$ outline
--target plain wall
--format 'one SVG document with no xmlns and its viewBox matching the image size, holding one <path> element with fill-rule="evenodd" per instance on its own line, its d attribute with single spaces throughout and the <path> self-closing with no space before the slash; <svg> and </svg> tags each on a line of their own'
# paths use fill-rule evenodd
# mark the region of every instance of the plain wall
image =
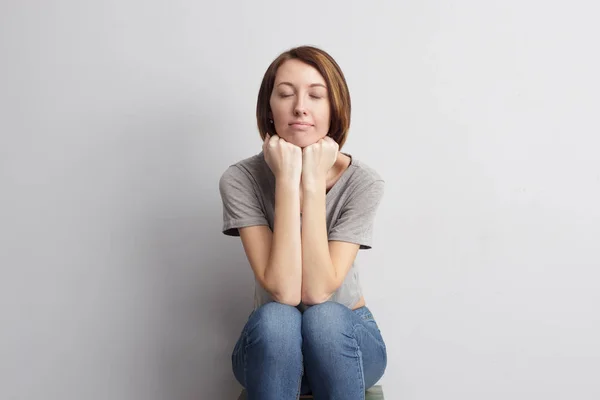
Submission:
<svg viewBox="0 0 600 400">
<path fill-rule="evenodd" d="M 0 399 L 162 400 L 234 399 L 240 388 L 231 373 L 230 353 L 252 306 L 253 279 L 239 239 L 222 236 L 218 179 L 228 165 L 261 151 L 254 113 L 257 94 L 264 70 L 279 53 L 298 44 L 313 44 L 330 52 L 346 73 L 353 101 L 353 120 L 345 150 L 380 172 L 388 186 L 377 216 L 373 249 L 359 253 L 365 295 L 387 341 L 390 362 L 382 383 L 388 400 L 600 399 L 600 184 L 598 4 L 591 1 L 388 1 L 218 2 L 170 0 L 38 1 L 2 0 L 0 12 Z"/>
</svg>

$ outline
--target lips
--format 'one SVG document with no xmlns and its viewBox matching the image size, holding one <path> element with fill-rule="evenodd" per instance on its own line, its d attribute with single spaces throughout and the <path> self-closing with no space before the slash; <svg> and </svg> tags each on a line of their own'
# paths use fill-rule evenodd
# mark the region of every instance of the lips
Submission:
<svg viewBox="0 0 600 400">
<path fill-rule="evenodd" d="M 297 121 L 296 121 L 289 124 L 290 125 L 307 126 L 311 126 L 313 125 L 307 122 Z"/>
</svg>

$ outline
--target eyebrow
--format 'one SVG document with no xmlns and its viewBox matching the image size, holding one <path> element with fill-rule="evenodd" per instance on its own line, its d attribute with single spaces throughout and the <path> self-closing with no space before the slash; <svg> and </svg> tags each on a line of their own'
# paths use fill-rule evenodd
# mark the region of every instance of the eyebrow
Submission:
<svg viewBox="0 0 600 400">
<path fill-rule="evenodd" d="M 318 83 L 314 83 L 308 86 L 311 87 L 315 87 L 319 86 L 324 88 L 327 89 L 327 88 L 324 84 Z M 294 87 L 294 85 L 292 83 L 288 82 L 282 82 L 277 85 L 277 86 L 284 85 L 288 85 Z"/>
</svg>

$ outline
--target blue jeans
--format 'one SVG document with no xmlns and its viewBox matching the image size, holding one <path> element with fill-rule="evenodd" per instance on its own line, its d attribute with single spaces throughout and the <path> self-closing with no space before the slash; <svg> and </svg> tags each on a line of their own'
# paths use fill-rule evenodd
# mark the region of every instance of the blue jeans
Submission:
<svg viewBox="0 0 600 400">
<path fill-rule="evenodd" d="M 387 364 L 386 346 L 373 316 L 366 306 L 352 310 L 338 303 L 328 302 L 312 306 L 302 313 L 295 307 L 271 301 L 251 313 L 232 354 L 233 373 L 240 384 L 246 388 L 248 400 L 295 400 L 301 394 L 313 393 L 314 399 L 361 400 L 365 398 L 365 390 L 374 385 L 382 376 Z"/>
</svg>

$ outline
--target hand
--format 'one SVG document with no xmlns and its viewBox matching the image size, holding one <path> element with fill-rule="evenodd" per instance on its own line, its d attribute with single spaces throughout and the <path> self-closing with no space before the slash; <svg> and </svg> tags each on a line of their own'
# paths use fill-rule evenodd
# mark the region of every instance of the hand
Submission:
<svg viewBox="0 0 600 400">
<path fill-rule="evenodd" d="M 271 136 L 267 133 L 263 146 L 264 157 L 266 162 L 273 173 L 277 181 L 286 180 L 299 185 L 302 171 L 302 149 L 295 145 L 286 141 L 277 135 Z"/>
<path fill-rule="evenodd" d="M 304 148 L 302 154 L 302 182 L 305 183 L 321 182 L 325 183 L 328 172 L 335 163 L 337 159 L 339 146 L 331 137 L 327 136 L 317 142 Z"/>
</svg>

